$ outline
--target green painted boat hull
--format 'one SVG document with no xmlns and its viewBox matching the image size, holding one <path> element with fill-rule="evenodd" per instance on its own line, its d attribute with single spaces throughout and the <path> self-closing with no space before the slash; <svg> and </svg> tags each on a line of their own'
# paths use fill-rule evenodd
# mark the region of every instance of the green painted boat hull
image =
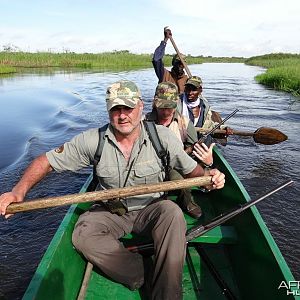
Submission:
<svg viewBox="0 0 300 300">
<path fill-rule="evenodd" d="M 288 296 L 285 288 L 278 288 L 283 281 L 287 283 L 295 280 L 291 272 L 256 207 L 251 207 L 247 211 L 205 234 L 189 244 L 183 278 L 183 299 L 227 299 L 207 266 L 199 255 L 197 248 L 199 244 L 206 252 L 221 276 L 237 299 L 300 299 L 298 290 L 290 291 Z M 71 237 L 74 226 L 80 214 L 88 208 L 90 204 L 77 204 L 70 208 L 55 235 L 37 269 L 22 299 L 69 299 L 76 299 L 80 289 L 86 266 L 86 261 L 76 252 L 71 242 Z M 215 149 L 214 160 L 218 168 L 226 174 L 226 184 L 224 189 L 205 194 L 197 189 L 193 190 L 194 196 L 201 206 L 204 212 L 201 222 L 205 222 L 218 215 L 248 201 L 250 197 L 234 172 L 219 151 Z M 139 291 L 132 292 L 125 287 L 106 278 L 97 272 L 93 270 L 85 299 L 143 299 Z M 198 224 L 196 220 L 186 216 L 188 227 Z M 89 183 L 88 180 L 80 191 L 85 192 Z"/>
</svg>

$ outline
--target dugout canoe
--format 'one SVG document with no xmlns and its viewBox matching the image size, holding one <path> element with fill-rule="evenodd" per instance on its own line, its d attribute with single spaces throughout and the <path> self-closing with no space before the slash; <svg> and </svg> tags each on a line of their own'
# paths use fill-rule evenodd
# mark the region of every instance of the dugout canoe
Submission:
<svg viewBox="0 0 300 300">
<path fill-rule="evenodd" d="M 183 299 L 250 299 L 298 299 L 299 289 L 289 291 L 285 288 L 289 283 L 295 280 L 279 249 L 255 206 L 251 208 L 222 225 L 211 230 L 188 245 L 183 277 Z M 85 271 L 86 261 L 76 251 L 72 245 L 71 240 L 72 231 L 79 215 L 88 208 L 89 204 L 85 203 L 71 206 L 56 233 L 41 261 L 22 299 L 29 300 L 65 299 L 69 300 L 77 299 Z M 250 197 L 237 176 L 217 148 L 214 152 L 214 159 L 216 166 L 226 174 L 226 186 L 221 190 L 203 193 L 196 188 L 192 191 L 195 198 L 202 208 L 204 213 L 198 222 L 186 215 L 188 227 L 207 221 L 220 214 L 248 201 Z M 88 286 L 85 299 L 144 299 L 140 291 L 130 291 L 125 287 L 104 277 L 97 271 L 93 270 Z M 91 176 L 81 188 L 82 193 L 87 190 Z M 123 240 L 129 244 L 132 240 L 129 236 Z M 211 264 L 205 263 L 207 256 Z"/>
</svg>

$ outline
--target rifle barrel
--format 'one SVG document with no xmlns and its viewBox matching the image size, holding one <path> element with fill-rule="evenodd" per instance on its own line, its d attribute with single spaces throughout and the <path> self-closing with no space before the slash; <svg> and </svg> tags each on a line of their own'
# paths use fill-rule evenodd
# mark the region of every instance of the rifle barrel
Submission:
<svg viewBox="0 0 300 300">
<path fill-rule="evenodd" d="M 250 200 L 250 201 L 238 207 L 233 209 L 226 213 L 220 215 L 212 220 L 206 224 L 196 226 L 187 231 L 186 238 L 187 242 L 201 235 L 202 235 L 208 231 L 224 223 L 228 220 L 241 213 L 250 207 L 254 205 L 287 186 L 292 184 L 293 182 L 294 181 L 290 180 L 275 188 L 269 192 L 257 199 Z"/>
<path fill-rule="evenodd" d="M 202 225 L 195 226 L 188 230 L 186 234 L 186 241 L 187 243 L 192 240 L 204 234 L 208 231 L 224 223 L 228 220 L 241 213 L 247 209 L 261 201 L 280 190 L 293 183 L 293 181 L 289 180 L 260 197 L 261 198 L 251 200 L 244 204 L 232 209 L 226 213 L 220 215 L 215 218 L 207 223 Z M 133 252 L 152 250 L 154 246 L 153 243 L 149 243 L 136 246 L 130 246 L 126 248 Z"/>
<path fill-rule="evenodd" d="M 196 143 L 200 144 L 204 142 L 209 135 L 210 135 L 222 125 L 236 113 L 240 110 L 236 109 L 233 112 L 226 117 L 219 123 L 211 129 L 211 130 L 204 134 L 203 135 Z M 194 145 L 191 146 L 186 148 L 185 150 L 187 154 L 191 154 L 193 150 L 194 146 Z"/>
<path fill-rule="evenodd" d="M 222 125 L 235 114 L 240 110 L 236 109 L 233 112 L 226 117 L 218 124 L 208 132 L 207 131 L 206 136 L 208 136 L 213 133 L 216 129 L 220 128 L 221 124 Z"/>
</svg>

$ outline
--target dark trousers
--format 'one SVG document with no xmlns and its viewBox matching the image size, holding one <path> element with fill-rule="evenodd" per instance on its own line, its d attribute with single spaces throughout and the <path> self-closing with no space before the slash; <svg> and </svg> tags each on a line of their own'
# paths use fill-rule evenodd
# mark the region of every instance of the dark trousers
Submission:
<svg viewBox="0 0 300 300">
<path fill-rule="evenodd" d="M 75 247 L 93 264 L 99 268 L 107 275 L 114 280 L 123 284 L 133 290 L 141 287 L 144 282 L 144 268 L 142 255 L 128 251 L 118 239 L 130 232 L 151 236 L 154 242 L 154 269 L 151 288 L 152 292 L 151 299 L 182 299 L 182 273 L 185 255 L 186 239 L 185 241 L 186 225 L 182 211 L 176 204 L 169 200 L 162 200 L 151 204 L 141 210 L 127 213 L 121 216 L 111 213 L 102 208 L 87 212 L 80 216 L 74 230 L 72 240 Z"/>
</svg>

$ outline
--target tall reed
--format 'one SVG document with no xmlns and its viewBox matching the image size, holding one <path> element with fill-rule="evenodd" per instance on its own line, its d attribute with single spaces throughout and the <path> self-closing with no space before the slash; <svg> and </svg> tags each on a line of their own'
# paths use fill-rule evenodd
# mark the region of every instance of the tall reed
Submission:
<svg viewBox="0 0 300 300">
<path fill-rule="evenodd" d="M 261 66 L 267 68 L 267 71 L 264 73 L 256 76 L 255 79 L 260 83 L 268 86 L 278 90 L 282 90 L 293 94 L 299 97 L 300 93 L 300 54 L 288 54 L 278 53 L 276 54 L 271 54 L 253 57 L 246 60 L 245 63 L 251 65 L 256 65 Z"/>
<path fill-rule="evenodd" d="M 3 65 L 0 64 L 0 74 L 8 74 L 17 72 L 16 68 L 14 67 Z"/>
<path fill-rule="evenodd" d="M 82 54 L 70 53 L 60 53 L 40 52 L 36 53 L 20 52 L 0 52 L 0 65 L 4 65 L 18 67 L 58 67 L 65 68 L 70 67 L 93 68 L 108 68 L 113 69 L 122 67 L 129 68 L 141 68 L 152 67 L 152 54 L 133 54 L 126 50 L 120 51 L 106 52 L 97 54 L 87 53 Z M 199 56 L 195 57 L 188 54 L 187 59 L 187 64 L 197 64 L 205 62 L 239 62 L 243 61 L 243 58 L 208 57 Z M 164 62 L 166 66 L 171 66 L 172 55 L 165 55 Z"/>
</svg>

